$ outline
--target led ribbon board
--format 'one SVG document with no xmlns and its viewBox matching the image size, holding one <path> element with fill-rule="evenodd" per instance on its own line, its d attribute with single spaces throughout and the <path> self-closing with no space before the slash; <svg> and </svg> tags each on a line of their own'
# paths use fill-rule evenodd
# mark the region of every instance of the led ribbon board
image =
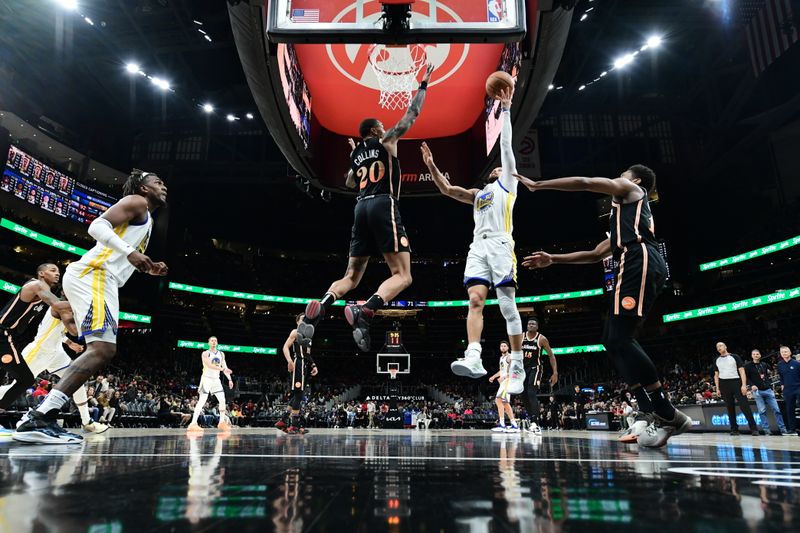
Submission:
<svg viewBox="0 0 800 533">
<path fill-rule="evenodd" d="M 277 354 L 277 349 L 268 347 L 243 346 L 233 345 L 218 344 L 218 349 L 230 353 L 247 353 L 273 355 Z M 198 349 L 204 350 L 208 349 L 208 343 L 204 342 L 184 340 L 178 340 L 177 345 L 178 348 Z"/>
<path fill-rule="evenodd" d="M 170 282 L 168 288 L 205 295 L 226 297 L 245 300 L 301 304 L 306 304 L 313 299 L 305 298 L 258 294 L 195 286 L 180 283 Z M 602 289 L 578 291 L 545 295 L 518 297 L 514 300 L 518 303 L 529 303 L 553 301 L 603 295 Z M 418 302 L 429 307 L 465 307 L 469 305 L 469 300 L 453 300 L 451 301 L 438 301 Z M 486 301 L 486 305 L 498 305 L 498 299 L 491 299 Z M 340 300 L 334 303 L 335 306 L 346 306 L 346 301 Z"/>
<path fill-rule="evenodd" d="M 753 259 L 792 247 L 797 246 L 800 242 L 800 235 L 774 244 L 726 258 L 704 263 L 700 265 L 700 270 L 705 271 Z"/>
<path fill-rule="evenodd" d="M 700 308 L 692 310 L 663 315 L 663 322 L 667 323 L 697 318 L 747 309 L 754 307 L 776 303 L 800 297 L 800 287 L 796 288 L 777 291 L 776 292 L 739 301 Z"/>
<path fill-rule="evenodd" d="M 0 219 L 0 226 L 14 232 L 46 245 L 66 251 L 79 256 L 85 254 L 87 250 L 74 245 L 69 244 L 54 238 L 43 235 L 38 232 L 4 218 Z"/>
<path fill-rule="evenodd" d="M 601 344 L 597 344 L 595 345 L 576 346 L 568 347 L 561 347 L 553 348 L 553 353 L 556 355 L 565 355 L 583 353 L 605 352 L 605 347 Z"/>
<path fill-rule="evenodd" d="M 150 324 L 152 320 L 152 317 L 147 315 L 137 314 L 120 311 L 119 319 L 134 322 Z M 0 290 L 11 293 L 16 293 L 21 287 L 4 280 L 0 279 Z"/>
</svg>

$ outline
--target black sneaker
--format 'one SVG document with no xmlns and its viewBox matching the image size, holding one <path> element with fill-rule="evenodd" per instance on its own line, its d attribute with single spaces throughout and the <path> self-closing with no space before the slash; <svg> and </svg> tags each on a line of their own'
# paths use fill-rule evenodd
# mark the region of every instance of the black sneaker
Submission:
<svg viewBox="0 0 800 533">
<path fill-rule="evenodd" d="M 730 435 L 735 436 L 739 436 L 740 434 L 739 430 L 737 428 L 736 430 L 732 430 L 730 431 Z"/>
<path fill-rule="evenodd" d="M 348 322 L 353 328 L 353 337 L 359 349 L 364 352 L 370 351 L 370 341 L 369 328 L 371 323 L 371 319 L 363 309 L 363 306 L 357 305 L 347 305 L 344 311 L 345 317 Z"/>
<path fill-rule="evenodd" d="M 297 340 L 300 345 L 307 347 L 311 346 L 313 337 L 315 332 L 315 325 L 318 323 L 321 309 L 321 303 L 316 300 L 312 300 L 307 305 L 305 311 L 305 316 L 302 322 L 297 326 Z"/>
<path fill-rule="evenodd" d="M 22 424 L 20 424 L 12 435 L 12 439 L 19 442 L 49 444 L 80 444 L 84 440 L 82 436 L 70 433 L 59 426 L 56 420 L 45 415 L 35 410 L 30 410 Z"/>
</svg>

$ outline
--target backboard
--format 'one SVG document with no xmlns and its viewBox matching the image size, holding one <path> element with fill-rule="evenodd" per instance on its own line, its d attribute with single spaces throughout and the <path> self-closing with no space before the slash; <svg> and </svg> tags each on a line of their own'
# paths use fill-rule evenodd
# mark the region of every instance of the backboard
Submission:
<svg viewBox="0 0 800 533">
<path fill-rule="evenodd" d="M 273 42 L 294 43 L 436 43 L 455 42 L 468 43 L 517 42 L 526 34 L 525 0 L 407 0 L 406 6 L 397 2 L 383 10 L 387 3 L 379 0 L 270 0 L 267 15 L 267 30 L 269 39 Z M 393 23 L 399 10 L 410 9 L 410 16 L 401 28 Z"/>
<path fill-rule="evenodd" d="M 390 369 L 396 369 L 398 375 L 407 375 L 411 373 L 411 358 L 410 354 L 398 354 L 378 353 L 376 357 L 376 374 L 390 374 Z"/>
</svg>

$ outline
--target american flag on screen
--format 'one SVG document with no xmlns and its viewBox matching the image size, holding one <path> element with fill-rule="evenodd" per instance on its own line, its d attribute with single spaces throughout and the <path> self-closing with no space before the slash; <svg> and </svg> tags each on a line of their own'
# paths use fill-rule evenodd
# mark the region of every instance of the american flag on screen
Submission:
<svg viewBox="0 0 800 533">
<path fill-rule="evenodd" d="M 296 23 L 318 23 L 319 21 L 320 9 L 293 9 L 291 16 L 292 21 Z"/>
<path fill-rule="evenodd" d="M 742 18 L 746 25 L 745 33 L 754 75 L 758 76 L 793 45 L 799 40 L 798 29 L 800 25 L 800 13 L 793 13 L 792 0 L 743 0 L 740 5 Z"/>
</svg>

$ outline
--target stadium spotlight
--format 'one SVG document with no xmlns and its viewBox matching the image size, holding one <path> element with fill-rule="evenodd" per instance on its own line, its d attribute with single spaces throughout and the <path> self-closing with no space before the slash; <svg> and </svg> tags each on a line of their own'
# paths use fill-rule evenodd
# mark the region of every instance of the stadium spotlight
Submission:
<svg viewBox="0 0 800 533">
<path fill-rule="evenodd" d="M 159 88 L 165 91 L 170 89 L 170 85 L 168 81 L 162 79 L 157 77 L 152 77 L 151 82 Z"/>
<path fill-rule="evenodd" d="M 649 37 L 646 42 L 646 43 L 649 48 L 654 48 L 659 47 L 662 43 L 662 37 L 655 35 L 650 37 Z"/>
<path fill-rule="evenodd" d="M 250 120 L 254 119 L 254 115 L 251 113 L 246 113 L 246 117 L 249 121 Z"/>
<path fill-rule="evenodd" d="M 209 103 L 206 103 L 202 105 L 202 107 L 203 111 L 208 114 L 212 113 L 214 111 L 214 107 L 213 105 Z"/>
<path fill-rule="evenodd" d="M 230 122 L 237 120 L 237 117 L 232 114 L 227 114 L 226 117 L 226 119 Z"/>
<path fill-rule="evenodd" d="M 78 4 L 77 0 L 56 0 L 57 3 L 63 8 L 69 10 L 74 11 L 78 9 Z"/>
<path fill-rule="evenodd" d="M 548 89 L 548 90 L 552 90 L 556 87 L 552 84 L 549 84 Z"/>
<path fill-rule="evenodd" d="M 629 64 L 633 61 L 635 56 L 631 52 L 618 58 L 614 61 L 613 65 L 615 69 L 619 69 L 623 68 Z"/>
<path fill-rule="evenodd" d="M 140 67 L 137 63 L 131 62 L 127 63 L 125 67 L 127 71 L 128 72 L 132 74 L 138 73 L 140 69 Z"/>
</svg>

